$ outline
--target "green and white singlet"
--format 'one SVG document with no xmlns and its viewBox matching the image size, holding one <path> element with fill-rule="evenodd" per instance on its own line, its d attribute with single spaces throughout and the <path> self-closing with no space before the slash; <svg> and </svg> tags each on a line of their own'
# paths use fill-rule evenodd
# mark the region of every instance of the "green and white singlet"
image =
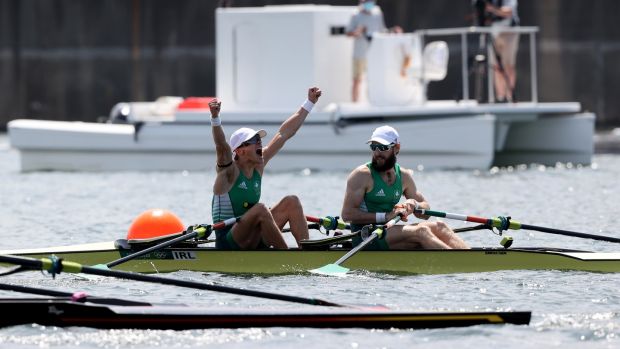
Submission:
<svg viewBox="0 0 620 349">
<path fill-rule="evenodd" d="M 366 212 L 390 212 L 393 208 L 399 202 L 402 195 L 403 195 L 401 173 L 399 164 L 395 164 L 394 168 L 396 177 L 395 181 L 392 185 L 388 185 L 381 177 L 379 173 L 373 168 L 370 162 L 365 165 L 370 169 L 373 182 L 373 189 L 369 192 L 365 193 L 364 198 L 359 208 Z M 365 249 L 370 250 L 387 250 L 389 248 L 385 240 L 386 231 L 381 238 L 368 245 Z M 364 225 L 352 224 L 351 229 L 354 231 L 360 230 Z M 361 237 L 358 236 L 353 239 L 354 246 L 362 242 Z"/>
<path fill-rule="evenodd" d="M 242 216 L 254 205 L 259 202 L 261 193 L 261 176 L 257 170 L 254 170 L 252 177 L 248 178 L 240 171 L 238 177 L 228 193 L 221 195 L 214 195 L 212 201 L 212 214 L 213 224 L 230 218 Z M 228 233 L 232 227 L 216 230 L 216 248 L 227 249 L 239 249 L 239 247 Z"/>
</svg>

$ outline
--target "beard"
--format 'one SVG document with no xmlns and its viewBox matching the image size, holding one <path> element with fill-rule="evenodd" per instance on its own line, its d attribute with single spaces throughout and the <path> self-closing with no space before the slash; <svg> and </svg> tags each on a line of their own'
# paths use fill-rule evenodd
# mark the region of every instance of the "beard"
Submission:
<svg viewBox="0 0 620 349">
<path fill-rule="evenodd" d="M 393 151 L 392 153 L 389 157 L 385 159 L 383 165 L 379 165 L 374 157 L 373 158 L 371 163 L 373 168 L 377 171 L 379 172 L 383 172 L 387 171 L 391 169 L 395 166 L 396 162 L 396 156 Z"/>
</svg>

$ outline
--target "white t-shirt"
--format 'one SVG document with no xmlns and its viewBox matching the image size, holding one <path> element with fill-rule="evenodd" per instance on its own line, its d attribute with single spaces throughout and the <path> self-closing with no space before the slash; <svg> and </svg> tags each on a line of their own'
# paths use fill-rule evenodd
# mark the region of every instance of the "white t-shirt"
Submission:
<svg viewBox="0 0 620 349">
<path fill-rule="evenodd" d="M 376 32 L 386 32 L 387 30 L 381 9 L 377 6 L 374 6 L 370 13 L 361 10 L 352 17 L 346 32 L 351 32 L 361 26 L 365 27 L 366 29 L 365 33 L 355 39 L 354 44 L 353 57 L 357 59 L 365 59 L 371 40 L 372 34 Z"/>
</svg>

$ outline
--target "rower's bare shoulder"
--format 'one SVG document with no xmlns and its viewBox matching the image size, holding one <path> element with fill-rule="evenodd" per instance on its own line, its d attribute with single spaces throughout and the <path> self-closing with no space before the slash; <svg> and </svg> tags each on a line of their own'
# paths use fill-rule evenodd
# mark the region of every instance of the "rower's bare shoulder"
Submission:
<svg viewBox="0 0 620 349">
<path fill-rule="evenodd" d="M 351 172 L 349 176 L 349 180 L 354 179 L 356 179 L 371 178 L 371 173 L 369 168 L 365 165 L 360 165 Z"/>
<path fill-rule="evenodd" d="M 413 178 L 414 173 L 413 169 L 403 168 L 405 167 L 400 167 L 401 174 L 401 178 L 403 176 L 407 176 L 411 178 Z"/>
<path fill-rule="evenodd" d="M 350 174 L 347 180 L 347 187 L 350 189 L 365 191 L 367 187 L 372 187 L 372 175 L 370 169 L 365 165 L 361 165 L 354 169 Z"/>
<path fill-rule="evenodd" d="M 400 169 L 401 173 L 401 178 L 403 183 L 414 183 L 414 178 L 413 180 L 414 175 L 414 171 L 411 169 L 409 169 L 401 167 Z"/>
</svg>

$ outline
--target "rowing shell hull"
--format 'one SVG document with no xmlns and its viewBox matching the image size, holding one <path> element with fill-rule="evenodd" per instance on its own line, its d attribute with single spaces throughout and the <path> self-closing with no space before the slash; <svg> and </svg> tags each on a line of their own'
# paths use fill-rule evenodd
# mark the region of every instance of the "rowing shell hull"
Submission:
<svg viewBox="0 0 620 349">
<path fill-rule="evenodd" d="M 384 273 L 403 274 L 442 274 L 526 269 L 531 270 L 551 269 L 558 270 L 574 270 L 596 272 L 620 272 L 620 253 L 604 253 L 538 248 L 505 249 L 501 248 L 476 248 L 469 250 L 422 250 L 400 251 L 361 251 L 342 264 L 350 269 Z M 293 249 L 283 250 L 225 251 L 206 247 L 200 248 L 169 248 L 154 252 L 119 265 L 111 269 L 147 273 L 159 273 L 183 270 L 207 272 L 261 274 L 288 274 L 301 273 L 335 262 L 349 250 L 341 249 L 322 251 L 313 251 Z M 105 264 L 134 252 L 133 250 L 116 248 L 113 242 L 88 244 L 40 249 L 0 251 L 0 254 L 10 254 L 37 258 L 48 257 L 53 254 L 66 260 L 88 265 Z"/>
<path fill-rule="evenodd" d="M 0 318 L 0 327 L 36 323 L 47 326 L 69 327 L 76 326 L 109 329 L 170 329 L 177 330 L 219 328 L 278 327 L 337 328 L 405 328 L 409 329 L 430 328 L 459 327 L 486 324 L 511 324 L 528 325 L 531 318 L 531 312 L 444 312 L 422 313 L 400 312 L 384 310 L 329 309 L 323 308 L 309 311 L 299 310 L 243 309 L 238 310 L 220 309 L 203 309 L 181 305 L 157 305 L 135 306 L 104 305 L 56 299 L 0 299 L 0 312 L 7 315 Z"/>
</svg>

